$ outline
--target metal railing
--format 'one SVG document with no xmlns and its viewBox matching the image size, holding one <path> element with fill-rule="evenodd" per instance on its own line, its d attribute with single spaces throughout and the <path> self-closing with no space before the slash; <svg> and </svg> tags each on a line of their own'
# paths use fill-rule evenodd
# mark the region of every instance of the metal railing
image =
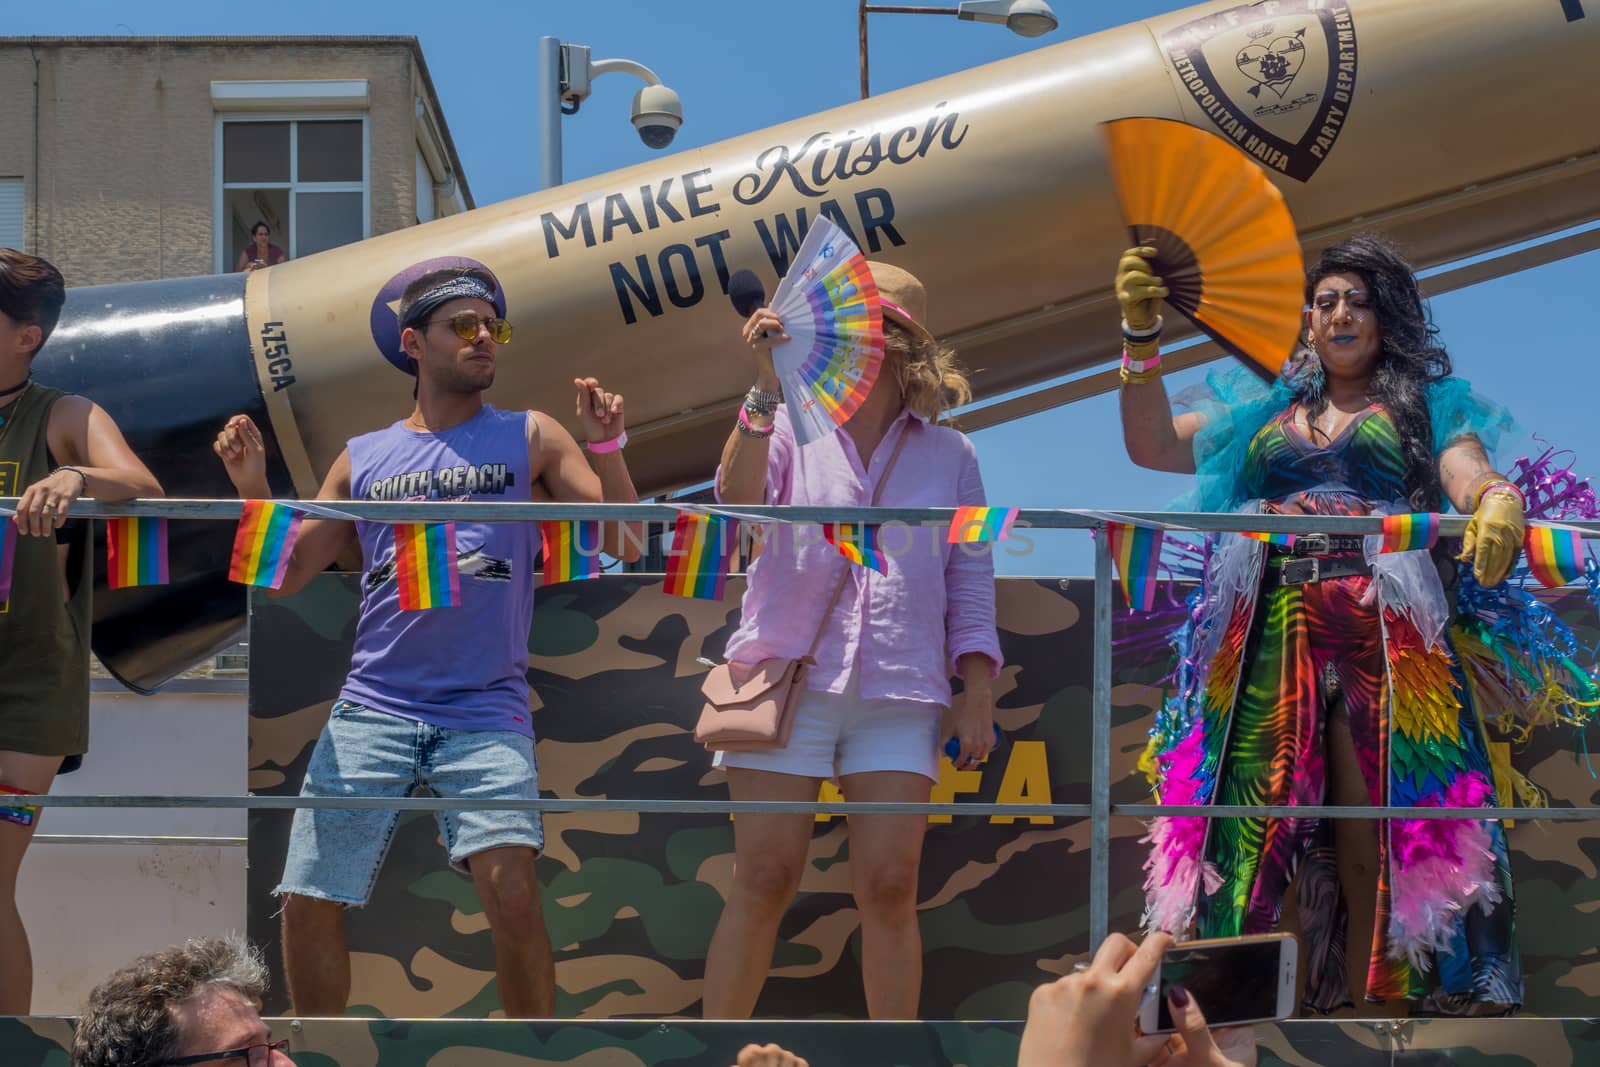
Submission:
<svg viewBox="0 0 1600 1067">
<path fill-rule="evenodd" d="M 1034 529 L 1095 530 L 1092 701 L 1091 800 L 1089 804 L 786 802 L 595 799 L 464 800 L 433 797 L 384 798 L 275 796 L 51 795 L 29 798 L 37 806 L 91 808 L 393 809 L 402 811 L 477 810 L 530 810 L 553 813 L 612 812 L 706 814 L 893 814 L 1089 818 L 1091 827 L 1090 950 L 1108 933 L 1110 818 L 1159 816 L 1454 819 L 1514 819 L 1568 822 L 1600 819 L 1600 807 L 1557 808 L 1124 804 L 1111 802 L 1111 678 L 1113 566 L 1105 525 L 1112 522 L 1146 526 L 1179 533 L 1220 532 L 1350 535 L 1381 533 L 1381 517 L 1118 511 L 1103 509 L 1021 509 L 1016 524 Z M 746 521 L 803 524 L 864 522 L 948 526 L 956 513 L 954 508 L 897 508 L 464 502 L 285 501 L 316 515 L 384 522 L 425 522 L 467 518 L 482 522 L 606 520 L 616 522 L 669 522 L 685 511 L 714 513 Z M 223 520 L 239 518 L 242 502 L 235 500 L 151 500 L 106 504 L 80 499 L 71 508 L 71 516 L 92 518 L 130 516 Z M 1451 514 L 1440 518 L 1440 536 L 1460 536 L 1467 517 Z M 1600 537 L 1600 522 L 1562 522 L 1589 537 Z M 16 498 L 0 498 L 0 515 L 15 507 Z"/>
</svg>

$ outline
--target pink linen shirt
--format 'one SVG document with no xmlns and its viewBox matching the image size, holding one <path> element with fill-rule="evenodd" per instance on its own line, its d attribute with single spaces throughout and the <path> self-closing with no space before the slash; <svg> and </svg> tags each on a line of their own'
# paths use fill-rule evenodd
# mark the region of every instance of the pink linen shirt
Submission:
<svg viewBox="0 0 1600 1067">
<path fill-rule="evenodd" d="M 805 655 L 842 568 L 850 574 L 819 645 L 807 683 L 808 689 L 844 693 L 853 668 L 859 667 L 860 694 L 866 699 L 900 699 L 949 706 L 952 695 L 949 679 L 962 655 L 979 652 L 989 658 L 991 678 L 1002 666 L 995 619 L 992 545 L 948 545 L 946 524 L 914 527 L 890 522 L 878 528 L 878 545 L 888 560 L 885 574 L 851 564 L 823 539 L 820 525 L 768 524 L 764 551 L 750 567 L 739 627 L 726 644 L 727 660 L 746 663 Z M 852 437 L 841 429 L 804 447 L 797 445 L 785 408 L 779 407 L 770 441 L 766 491 L 768 504 L 867 507 L 901 436 L 906 442 L 877 503 L 879 507 L 954 507 L 986 503 L 974 445 L 956 429 L 931 425 L 907 410 L 892 424 L 864 469 Z"/>
</svg>

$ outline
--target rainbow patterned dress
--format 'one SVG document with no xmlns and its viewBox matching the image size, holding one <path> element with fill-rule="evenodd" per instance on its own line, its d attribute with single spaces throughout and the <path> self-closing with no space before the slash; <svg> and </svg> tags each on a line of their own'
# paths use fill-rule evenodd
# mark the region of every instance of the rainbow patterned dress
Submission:
<svg viewBox="0 0 1600 1067">
<path fill-rule="evenodd" d="M 1453 619 L 1434 558 L 1426 551 L 1379 554 L 1370 538 L 1360 573 L 1295 586 L 1272 582 L 1268 545 L 1235 534 L 1210 538 L 1202 585 L 1175 640 L 1180 656 L 1176 693 L 1158 715 L 1142 764 L 1163 804 L 1328 804 L 1327 715 L 1343 710 L 1371 805 L 1491 807 L 1515 790 L 1531 800 L 1533 788 L 1514 774 L 1485 729 L 1518 701 L 1543 700 L 1541 715 L 1574 721 L 1587 715 L 1600 695 L 1593 676 L 1575 666 L 1546 609 L 1538 621 L 1546 632 L 1519 645 L 1497 621 L 1531 618 L 1541 607 L 1509 582 L 1490 592 L 1451 574 L 1457 601 Z M 1376 921 L 1367 970 L 1367 1000 L 1412 999 L 1440 1011 L 1506 1011 L 1521 1006 L 1522 979 L 1513 926 L 1512 887 L 1504 834 L 1498 821 L 1392 820 L 1381 824 Z M 1345 940 L 1347 911 L 1337 872 L 1330 819 L 1162 817 L 1151 826 L 1145 923 L 1150 928 L 1211 938 L 1269 931 L 1279 923 L 1288 887 L 1295 885 L 1308 1008 L 1325 1013 L 1349 1004 Z M 1314 444 L 1292 425 L 1293 393 L 1282 383 L 1206 413 L 1209 427 L 1195 443 L 1201 490 L 1187 508 L 1345 516 L 1409 511 L 1401 442 L 1388 413 L 1375 406 L 1362 413 L 1335 439 Z M 1430 397 L 1436 449 L 1461 432 L 1476 432 L 1490 448 L 1507 423 L 1454 379 Z M 1236 379 L 1212 394 L 1253 387 Z"/>
</svg>

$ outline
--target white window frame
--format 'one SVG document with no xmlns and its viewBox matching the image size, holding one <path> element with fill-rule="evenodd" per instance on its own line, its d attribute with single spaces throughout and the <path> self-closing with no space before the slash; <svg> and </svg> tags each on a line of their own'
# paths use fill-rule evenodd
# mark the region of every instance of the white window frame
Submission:
<svg viewBox="0 0 1600 1067">
<path fill-rule="evenodd" d="M 231 272 L 233 264 L 227 261 L 227 232 L 224 207 L 226 191 L 238 189 L 283 189 L 288 191 L 287 251 L 291 259 L 298 258 L 297 192 L 360 192 L 362 196 L 362 239 L 371 238 L 371 173 L 370 124 L 367 112 L 322 111 L 286 112 L 254 111 L 216 112 L 214 126 L 214 272 L 219 273 Z M 260 122 L 290 122 L 289 151 L 289 182 L 224 182 L 224 125 L 228 123 L 255 123 Z M 296 124 L 303 121 L 361 121 L 362 177 L 360 181 L 326 182 L 298 182 L 298 140 Z"/>
</svg>

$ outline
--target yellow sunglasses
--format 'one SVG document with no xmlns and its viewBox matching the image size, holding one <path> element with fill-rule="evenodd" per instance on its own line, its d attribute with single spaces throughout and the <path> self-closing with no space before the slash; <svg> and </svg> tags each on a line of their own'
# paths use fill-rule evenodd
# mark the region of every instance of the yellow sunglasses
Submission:
<svg viewBox="0 0 1600 1067">
<path fill-rule="evenodd" d="M 475 340 L 481 327 L 487 329 L 492 339 L 499 344 L 505 344 L 512 338 L 513 326 L 504 318 L 483 318 L 472 312 L 461 312 L 446 320 L 456 335 L 464 341 Z M 426 326 L 442 320 L 429 320 L 419 325 Z"/>
</svg>

